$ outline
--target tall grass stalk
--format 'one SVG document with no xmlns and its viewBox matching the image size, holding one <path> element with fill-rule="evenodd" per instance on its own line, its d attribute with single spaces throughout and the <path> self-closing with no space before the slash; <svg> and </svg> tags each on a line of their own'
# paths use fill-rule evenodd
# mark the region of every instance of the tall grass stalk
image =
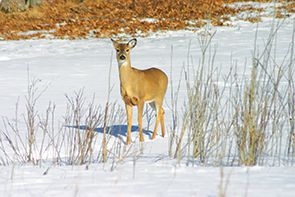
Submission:
<svg viewBox="0 0 295 197">
<path fill-rule="evenodd" d="M 36 134 L 38 130 L 38 126 L 36 124 L 36 117 L 37 115 L 35 110 L 35 106 L 38 99 L 46 90 L 48 86 L 42 91 L 37 95 L 34 95 L 37 93 L 37 89 L 38 89 L 36 85 L 39 81 L 38 79 L 34 78 L 30 82 L 29 69 L 29 65 L 27 69 L 28 79 L 28 95 L 25 97 L 26 99 L 27 117 L 25 118 L 27 126 L 28 134 L 28 146 L 29 148 L 27 158 L 28 162 L 32 162 L 35 163 L 35 161 L 33 157 L 34 147 L 36 138 Z"/>
<path fill-rule="evenodd" d="M 293 77 L 295 73 L 294 64 L 294 52 L 295 32 L 295 20 L 293 23 L 293 27 L 292 42 L 290 48 L 290 60 L 288 66 L 288 112 L 290 128 L 288 143 L 288 148 L 287 152 L 288 156 L 292 155 L 292 157 L 295 157 L 295 110 L 295 88 L 294 81 Z M 292 160 L 292 165 L 293 163 L 293 158 Z"/>
<path fill-rule="evenodd" d="M 169 134 L 168 154 L 171 158 L 172 154 L 172 150 L 173 144 L 175 140 L 176 133 L 176 129 L 178 125 L 178 113 L 177 108 L 179 91 L 180 89 L 181 79 L 183 68 L 180 74 L 180 79 L 176 90 L 174 93 L 173 84 L 173 68 L 172 64 L 173 60 L 173 44 L 171 47 L 170 66 L 170 79 L 171 97 L 171 105 L 167 104 L 172 114 L 172 122 L 171 131 Z"/>
<path fill-rule="evenodd" d="M 108 94 L 106 106 L 105 110 L 104 121 L 104 128 L 103 137 L 103 141 L 102 146 L 103 144 L 103 150 L 102 154 L 103 158 L 103 163 L 106 163 L 107 161 L 107 151 L 106 134 L 106 129 L 108 124 L 109 108 L 109 102 L 111 90 L 112 89 L 110 83 L 111 71 L 112 65 L 113 51 L 111 51 L 110 65 L 109 69 L 108 86 Z"/>
</svg>

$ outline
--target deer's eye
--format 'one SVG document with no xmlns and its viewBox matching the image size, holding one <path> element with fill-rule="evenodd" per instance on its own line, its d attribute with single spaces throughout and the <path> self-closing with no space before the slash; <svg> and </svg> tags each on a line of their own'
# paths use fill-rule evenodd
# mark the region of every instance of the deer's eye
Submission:
<svg viewBox="0 0 295 197">
<path fill-rule="evenodd" d="M 129 52 L 129 49 L 127 49 L 126 52 Z"/>
<path fill-rule="evenodd" d="M 117 52 L 119 52 L 119 49 L 116 49 Z"/>
</svg>

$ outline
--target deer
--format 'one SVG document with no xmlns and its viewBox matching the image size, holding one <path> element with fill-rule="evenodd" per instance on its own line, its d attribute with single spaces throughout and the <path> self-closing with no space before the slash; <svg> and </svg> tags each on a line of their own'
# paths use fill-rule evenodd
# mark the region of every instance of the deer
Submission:
<svg viewBox="0 0 295 197">
<path fill-rule="evenodd" d="M 161 70 L 157 68 L 152 67 L 145 70 L 141 70 L 131 67 L 130 55 L 130 51 L 136 46 L 137 42 L 136 38 L 131 39 L 126 43 L 117 42 L 111 38 L 111 40 L 116 51 L 116 57 L 118 65 L 119 72 L 120 86 L 120 92 L 125 105 L 127 117 L 127 136 L 126 145 L 131 145 L 131 132 L 132 120 L 133 106 L 137 106 L 138 112 L 139 136 L 139 141 L 144 142 L 143 132 L 142 127 L 142 118 L 143 108 L 145 103 L 149 103 L 151 107 L 156 113 L 156 121 L 153 133 L 151 140 L 155 139 L 157 132 L 157 128 L 160 121 L 161 125 L 162 137 L 165 137 L 164 116 L 165 111 L 162 107 L 164 97 L 166 93 L 168 81 L 167 75 Z"/>
</svg>

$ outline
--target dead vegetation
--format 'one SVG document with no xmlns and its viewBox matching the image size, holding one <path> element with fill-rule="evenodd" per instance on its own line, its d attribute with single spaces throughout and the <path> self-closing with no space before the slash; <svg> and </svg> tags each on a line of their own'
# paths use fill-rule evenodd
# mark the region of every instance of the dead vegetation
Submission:
<svg viewBox="0 0 295 197">
<path fill-rule="evenodd" d="M 50 37 L 48 38 L 67 39 L 88 38 L 90 37 L 101 38 L 119 35 L 123 33 L 131 36 L 144 37 L 153 32 L 161 32 L 169 30 L 179 30 L 188 29 L 194 31 L 201 27 L 209 21 L 211 24 L 220 26 L 229 25 L 230 16 L 234 16 L 243 11 L 253 11 L 264 12 L 262 8 L 258 9 L 250 5 L 237 5 L 235 0 L 222 0 L 218 1 L 210 0 L 144 0 L 86 0 L 82 3 L 78 3 L 74 0 L 63 1 L 57 0 L 44 0 L 41 6 L 37 8 L 28 8 L 23 12 L 16 12 L 8 13 L 0 12 L 0 39 L 5 40 L 13 40 Z M 288 17 L 288 13 L 294 12 L 295 1 L 286 1 L 277 7 L 277 17 Z M 243 19 L 252 22 L 259 22 L 259 17 L 251 17 Z M 259 2 L 269 2 L 271 1 L 259 0 Z"/>
</svg>

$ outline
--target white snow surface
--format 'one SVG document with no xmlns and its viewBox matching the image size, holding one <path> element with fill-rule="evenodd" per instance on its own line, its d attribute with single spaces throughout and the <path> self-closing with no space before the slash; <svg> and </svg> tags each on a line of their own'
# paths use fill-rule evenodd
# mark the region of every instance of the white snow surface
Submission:
<svg viewBox="0 0 295 197">
<path fill-rule="evenodd" d="M 240 167 L 205 167 L 196 165 L 187 167 L 182 161 L 179 165 L 176 160 L 168 157 L 168 142 L 169 128 L 172 123 L 172 116 L 167 103 L 170 103 L 170 88 L 169 86 L 164 104 L 166 130 L 168 134 L 163 139 L 159 128 L 156 140 L 150 140 L 149 136 L 145 134 L 144 150 L 135 163 L 132 153 L 111 171 L 112 161 L 105 164 L 95 162 L 89 165 L 87 170 L 86 166 L 58 165 L 54 166 L 46 162 L 39 166 L 18 163 L 0 167 L 0 196 L 131 196 L 204 196 L 208 197 L 219 196 L 220 187 L 226 190 L 226 196 L 257 196 L 278 197 L 295 196 L 295 167 L 286 166 L 272 167 L 268 166 Z M 18 103 L 18 126 L 21 131 L 26 132 L 26 125 L 23 117 L 26 113 L 25 95 L 27 95 L 28 77 L 40 79 L 37 85 L 39 92 L 48 86 L 46 90 L 37 101 L 36 108 L 41 116 L 45 114 L 49 102 L 55 103 L 56 107 L 55 116 L 56 123 L 61 127 L 66 110 L 67 102 L 65 95 L 74 96 L 74 92 L 78 92 L 83 88 L 86 102 L 90 102 L 95 94 L 94 104 L 105 106 L 107 100 L 109 71 L 113 47 L 110 39 L 85 39 L 83 40 L 38 40 L 0 41 L 0 117 L 4 117 L 13 122 L 15 118 L 16 103 Z M 183 63 L 187 63 L 188 48 L 191 41 L 190 55 L 194 58 L 196 66 L 201 56 L 197 38 L 197 33 L 186 31 L 171 31 L 164 34 L 156 35 L 146 38 L 138 38 L 138 43 L 131 53 L 132 67 L 143 69 L 150 67 L 157 67 L 165 71 L 170 79 L 170 70 L 171 46 L 173 45 L 172 77 L 176 89 Z M 236 60 L 243 74 L 246 58 L 250 68 L 246 73 L 250 74 L 251 62 L 251 53 L 254 47 L 254 41 L 257 25 L 242 21 L 234 21 L 235 27 L 212 27 L 211 31 L 217 31 L 212 41 L 212 45 L 217 44 L 217 53 L 214 65 L 222 67 L 221 75 L 227 75 L 231 64 L 231 59 Z M 294 28 L 294 16 L 285 20 L 277 35 L 276 49 L 277 53 L 277 61 L 281 62 L 288 50 Z M 111 83 L 114 87 L 110 95 L 110 102 L 118 102 L 119 105 L 124 106 L 119 90 L 119 81 L 117 64 L 113 54 L 110 78 Z M 269 34 L 273 18 L 265 18 L 263 22 L 258 24 L 258 35 L 257 45 L 262 49 Z M 181 88 L 179 96 L 179 111 L 186 96 L 186 88 Z M 138 132 L 132 132 L 132 143 L 138 144 Z M 133 125 L 137 125 L 137 111 L 134 107 Z M 0 129 L 4 131 L 4 124 L 1 120 Z M 145 118 L 142 124 L 146 127 Z M 125 135 L 121 139 L 125 141 Z M 224 174 L 223 179 L 220 172 Z"/>
</svg>

